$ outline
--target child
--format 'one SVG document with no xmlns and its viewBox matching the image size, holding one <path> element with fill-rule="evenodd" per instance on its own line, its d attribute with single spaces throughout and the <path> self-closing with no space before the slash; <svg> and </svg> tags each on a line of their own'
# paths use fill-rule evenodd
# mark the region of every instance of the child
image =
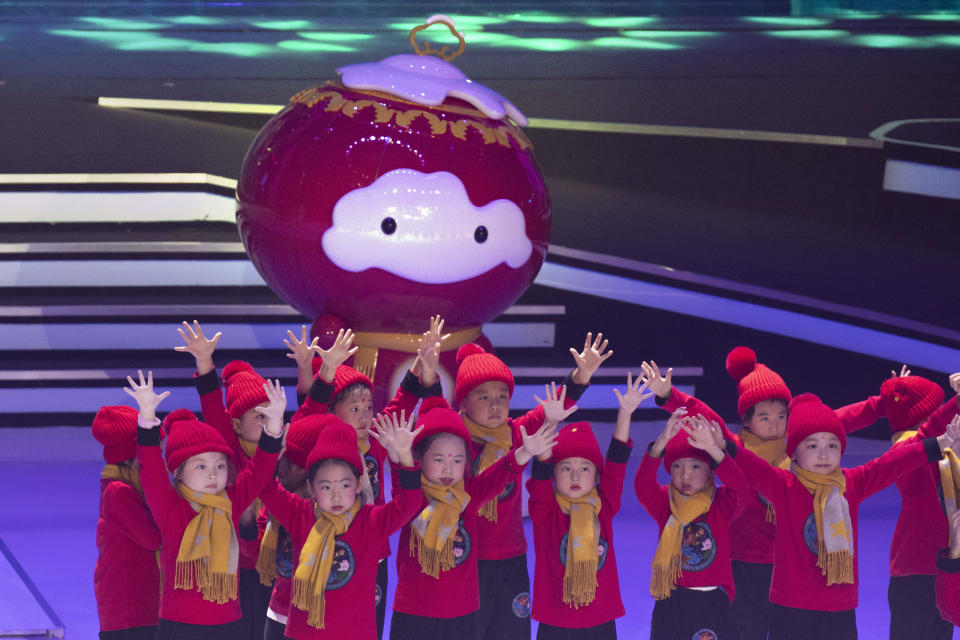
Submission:
<svg viewBox="0 0 960 640">
<path fill-rule="evenodd" d="M 293 572 L 296 560 L 294 545 L 288 530 L 264 506 L 258 519 L 264 525 L 257 565 L 262 584 L 273 584 L 263 635 L 264 640 L 278 640 L 283 637 L 289 614 Z M 309 497 L 307 485 L 309 464 L 308 458 L 315 445 L 320 431 L 332 422 L 337 422 L 336 418 L 328 413 L 303 417 L 290 423 L 284 442 L 283 452 L 277 467 L 277 475 L 280 484 L 285 491 L 303 498 Z"/>
<path fill-rule="evenodd" d="M 247 637 L 237 593 L 238 529 L 240 514 L 270 482 L 281 445 L 285 393 L 279 383 L 269 384 L 265 390 L 271 404 L 260 409 L 267 418 L 257 452 L 232 483 L 230 457 L 233 451 L 215 429 L 193 418 L 172 421 L 165 451 L 166 471 L 160 455 L 156 407 L 170 392 L 156 395 L 151 372 L 145 380 L 141 371 L 138 383 L 128 376 L 129 387 L 125 390 L 140 406 L 137 455 L 146 502 L 160 526 L 162 587 L 158 640 L 177 638 L 231 639 Z M 174 476 L 174 487 L 170 483 L 168 469 Z"/>
<path fill-rule="evenodd" d="M 306 462 L 309 471 L 307 489 L 312 499 L 306 500 L 275 485 L 263 493 L 262 498 L 270 513 L 289 530 L 293 543 L 294 573 L 292 599 L 285 636 L 296 640 L 318 638 L 354 638 L 370 640 L 377 634 L 375 606 L 369 595 L 374 589 L 383 541 L 412 517 L 421 505 L 420 473 L 414 466 L 410 448 L 417 431 L 410 432 L 410 421 L 380 417 L 379 430 L 371 434 L 399 460 L 399 488 L 387 505 L 375 506 L 364 502 L 360 479 L 364 472 L 355 429 L 331 415 L 324 414 L 325 423 Z"/>
<path fill-rule="evenodd" d="M 840 469 L 840 460 L 846 444 L 846 432 L 837 414 L 812 394 L 803 394 L 792 399 L 786 452 L 793 459 L 790 471 L 774 467 L 748 450 L 732 447 L 730 452 L 754 488 L 770 500 L 776 510 L 775 555 L 770 595 L 773 611 L 770 634 L 772 639 L 841 640 L 857 637 L 855 610 L 858 603 L 857 584 L 857 518 L 860 502 L 893 482 L 901 473 L 941 457 L 941 451 L 960 436 L 960 427 L 949 429 L 945 435 L 891 449 L 879 458 L 850 469 Z"/>
<path fill-rule="evenodd" d="M 721 639 L 736 633 L 729 611 L 735 592 L 730 562 L 730 523 L 740 515 L 750 490 L 742 471 L 725 453 L 713 433 L 720 435 L 719 425 L 713 427 L 701 415 L 690 420 L 682 406 L 672 414 L 660 436 L 648 448 L 635 478 L 635 491 L 640 502 L 658 524 L 660 535 L 651 570 L 651 592 L 656 600 L 651 621 L 651 639 L 689 640 L 706 631 Z M 656 476 L 661 456 L 672 480 L 665 488 L 658 485 Z M 714 479 L 713 467 L 724 484 L 717 489 Z"/>
<path fill-rule="evenodd" d="M 475 636 L 475 613 L 480 607 L 477 571 L 477 555 L 473 549 L 477 539 L 477 524 L 480 507 L 512 481 L 516 482 L 530 458 L 552 447 L 556 435 L 553 427 L 545 426 L 530 436 L 521 426 L 522 445 L 503 457 L 475 477 L 464 477 L 469 464 L 468 443 L 471 437 L 459 415 L 450 408 L 441 396 L 423 400 L 418 422 L 422 430 L 414 441 L 414 457 L 421 461 L 423 498 L 419 513 L 401 532 L 397 557 L 398 582 L 394 602 L 390 636 L 392 640 L 418 640 L 425 637 L 470 639 Z M 391 464 L 398 461 L 391 455 Z"/>
<path fill-rule="evenodd" d="M 510 483 L 502 493 L 482 506 L 477 524 L 477 552 L 481 605 L 477 615 L 478 639 L 530 638 L 529 615 L 517 615 L 517 611 L 527 612 L 530 608 L 518 606 L 518 600 L 529 597 L 530 585 L 522 520 L 522 494 L 517 483 Z M 486 352 L 477 344 L 466 344 L 458 349 L 455 397 L 461 415 L 471 435 L 471 456 L 474 461 L 473 474 L 480 473 L 513 448 L 521 445 L 520 426 L 532 433 L 543 425 L 543 409 L 538 407 L 518 418 L 509 418 L 510 402 L 514 388 L 512 371 L 496 356 Z M 576 366 L 565 382 L 567 407 L 573 405 L 583 393 L 600 364 L 612 355 L 601 333 L 592 341 L 592 334 L 587 334 L 582 353 L 571 347 Z M 425 378 L 432 369 L 424 363 L 420 381 L 426 386 L 432 385 L 434 380 Z"/>
<path fill-rule="evenodd" d="M 950 547 L 939 551 L 936 559 L 937 571 L 935 587 L 936 593 L 936 604 L 943 619 L 954 625 L 960 625 L 960 508 L 950 516 Z"/>
<path fill-rule="evenodd" d="M 321 355 L 320 366 L 309 387 L 309 393 L 294 416 L 294 420 L 307 415 L 328 412 L 356 429 L 359 450 L 365 463 L 361 480 L 367 500 L 377 505 L 385 504 L 384 491 L 386 452 L 369 434 L 373 421 L 373 383 L 367 376 L 343 363 L 357 351 L 353 344 L 353 331 L 340 330 L 332 346 L 327 350 L 319 349 L 314 343 L 306 344 L 305 336 L 300 342 L 290 333 L 291 341 L 286 342 L 301 371 L 309 362 L 303 351 L 315 351 Z M 427 394 L 440 395 L 439 383 L 431 390 L 423 390 L 412 368 L 403 379 L 394 397 L 382 413 L 389 416 L 402 412 L 411 416 L 421 395 Z M 377 575 L 376 598 L 378 638 L 382 637 L 386 608 L 386 596 L 388 585 L 388 572 L 386 562 L 381 562 Z M 385 560 L 391 553 L 389 542 L 384 540 L 381 559 Z"/>
<path fill-rule="evenodd" d="M 605 463 L 589 423 L 581 422 L 568 425 L 557 436 L 556 447 L 537 457 L 527 484 L 536 558 L 534 578 L 532 617 L 539 621 L 537 639 L 576 638 L 599 640 L 616 638 L 615 619 L 625 614 L 620 594 L 613 540 L 612 518 L 619 511 L 626 464 L 633 446 L 629 438 L 630 414 L 643 398 L 643 387 L 628 383 L 626 395 L 617 394 L 621 406 Z M 556 425 L 568 412 L 554 392 L 549 392 L 544 406 L 546 427 Z"/>
<path fill-rule="evenodd" d="M 92 425 L 93 435 L 103 447 L 103 457 L 107 464 L 101 474 L 101 492 L 96 541 L 99 553 L 94 574 L 94 584 L 100 627 L 99 637 L 104 640 L 152 640 L 156 632 L 158 620 L 160 577 L 156 554 L 160 546 L 160 534 L 144 499 L 136 459 L 137 410 L 126 406 L 104 406 L 97 412 Z"/>
<path fill-rule="evenodd" d="M 177 331 L 185 343 L 174 350 L 193 354 L 196 364 L 195 382 L 205 423 L 215 428 L 231 449 L 238 468 L 242 470 L 256 450 L 266 416 L 257 408 L 269 402 L 264 390 L 265 380 L 246 362 L 238 360 L 228 363 L 223 369 L 224 394 L 222 392 L 212 356 L 222 335 L 219 331 L 208 340 L 196 319 L 191 325 L 185 321 Z M 256 569 L 261 544 L 256 519 L 261 505 L 257 499 L 241 515 L 239 533 L 239 588 L 241 608 L 247 624 L 247 636 L 259 638 L 263 633 L 272 585 L 263 584 Z"/>
<path fill-rule="evenodd" d="M 953 626 L 938 616 L 934 583 L 937 570 L 937 553 L 950 538 L 947 521 L 954 507 L 949 499 L 941 502 L 940 495 L 956 495 L 957 488 L 949 464 L 956 458 L 949 454 L 947 459 L 920 467 L 898 477 L 895 483 L 901 495 L 901 510 L 891 544 L 888 598 L 891 613 L 889 638 L 894 639 L 909 639 L 921 637 L 931 640 L 950 640 Z M 884 410 L 893 431 L 894 447 L 944 433 L 946 426 L 960 411 L 960 396 L 954 396 L 943 404 L 944 392 L 939 385 L 922 377 L 909 375 L 889 378 L 881 387 Z M 949 378 L 955 392 L 960 392 L 960 372 Z"/>
<path fill-rule="evenodd" d="M 681 406 L 686 407 L 690 415 L 701 415 L 720 424 L 725 439 L 733 441 L 737 447 L 748 449 L 775 467 L 789 468 L 789 458 L 786 454 L 787 406 L 791 399 L 791 391 L 777 372 L 758 362 L 755 352 L 747 347 L 739 346 L 730 351 L 726 359 L 726 370 L 737 382 L 737 411 L 743 427 L 736 435 L 728 431 L 724 422 L 710 407 L 700 400 L 672 387 L 672 369 L 662 377 L 655 362 L 643 363 L 642 369 L 650 390 L 657 394 L 656 403 L 670 412 Z M 736 596 L 731 606 L 731 614 L 742 640 L 766 640 L 770 622 L 769 590 L 773 567 L 776 514 L 768 501 L 758 494 L 747 497 L 743 513 L 730 524 L 731 554 Z M 870 426 L 882 413 L 878 395 L 837 410 L 847 433 Z"/>
</svg>

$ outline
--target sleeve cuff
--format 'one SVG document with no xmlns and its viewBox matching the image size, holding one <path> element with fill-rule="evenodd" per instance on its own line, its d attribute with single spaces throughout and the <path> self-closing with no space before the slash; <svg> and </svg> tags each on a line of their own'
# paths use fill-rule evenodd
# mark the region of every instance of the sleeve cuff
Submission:
<svg viewBox="0 0 960 640">
<path fill-rule="evenodd" d="M 419 380 L 413 372 L 408 369 L 405 374 L 399 386 L 405 391 L 415 396 L 420 397 L 420 393 L 421 389 Z"/>
<path fill-rule="evenodd" d="M 331 400 L 333 393 L 333 385 L 326 383 L 321 377 L 317 376 L 314 380 L 308 394 L 311 399 L 320 403 L 327 404 Z"/>
<path fill-rule="evenodd" d="M 255 520 L 253 523 L 247 524 L 240 524 L 238 527 L 238 534 L 241 539 L 250 541 L 258 539 L 259 531 Z"/>
<path fill-rule="evenodd" d="M 949 548 L 945 548 L 940 550 L 937 555 L 936 563 L 937 569 L 947 573 L 960 573 L 960 558 L 956 559 L 948 558 Z"/>
<path fill-rule="evenodd" d="M 536 480 L 548 480 L 553 478 L 553 473 L 554 465 L 552 461 L 543 462 L 538 459 L 534 458 L 532 462 L 531 471 L 531 477 Z"/>
<path fill-rule="evenodd" d="M 944 456 L 935 437 L 922 439 L 923 447 L 929 461 L 932 462 L 937 462 Z"/>
<path fill-rule="evenodd" d="M 629 459 L 632 448 L 632 439 L 626 443 L 612 437 L 606 457 L 611 462 L 625 464 Z"/>
<path fill-rule="evenodd" d="M 665 397 L 655 396 L 655 404 L 659 407 L 663 407 L 671 400 L 671 396 Z M 672 388 L 671 393 L 672 395 Z"/>
<path fill-rule="evenodd" d="M 733 440 L 726 440 L 724 449 L 726 454 L 734 458 L 735 458 L 738 452 L 738 448 L 736 444 Z"/>
<path fill-rule="evenodd" d="M 204 395 L 216 391 L 220 388 L 220 380 L 215 369 L 205 374 L 196 376 L 194 381 L 199 395 Z"/>
<path fill-rule="evenodd" d="M 159 446 L 160 442 L 160 429 L 156 427 L 149 429 L 141 427 L 138 427 L 137 432 L 137 444 L 144 446 Z"/>
<path fill-rule="evenodd" d="M 654 446 L 655 442 L 656 441 L 651 441 L 648 445 L 646 449 L 646 453 L 649 457 L 654 458 L 661 458 L 662 456 L 662 452 L 660 456 L 654 455 L 652 452 L 652 447 Z"/>
<path fill-rule="evenodd" d="M 271 454 L 276 454 L 280 452 L 283 441 L 283 437 L 274 437 L 270 435 L 264 429 L 261 433 L 258 443 L 259 448 L 265 452 Z"/>
<path fill-rule="evenodd" d="M 567 389 L 566 398 L 574 400 L 579 400 L 588 387 L 589 385 L 578 384 L 572 380 L 572 372 L 567 376 L 563 382 Z"/>
<path fill-rule="evenodd" d="M 401 489 L 414 490 L 421 488 L 421 471 L 419 466 L 412 468 L 400 467 L 398 471 L 400 482 Z"/>
</svg>

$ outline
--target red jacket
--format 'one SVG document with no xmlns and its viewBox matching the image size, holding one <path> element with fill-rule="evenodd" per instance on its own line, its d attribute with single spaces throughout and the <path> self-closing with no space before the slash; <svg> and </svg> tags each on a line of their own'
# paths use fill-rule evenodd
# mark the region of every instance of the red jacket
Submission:
<svg viewBox="0 0 960 640">
<path fill-rule="evenodd" d="M 575 609 L 563 603 L 563 582 L 565 566 L 560 553 L 566 549 L 566 536 L 569 532 L 570 520 L 562 511 L 555 498 L 553 480 L 553 463 L 535 461 L 527 486 L 529 493 L 529 511 L 533 527 L 534 545 L 536 556 L 533 592 L 532 617 L 539 622 L 562 628 L 586 628 L 606 623 L 625 614 L 620 592 L 613 538 L 612 518 L 620 509 L 625 468 L 633 445 L 613 439 L 610 444 L 597 487 L 602 504 L 598 517 L 600 528 L 600 546 L 597 551 L 603 553 L 598 564 L 596 597 L 592 603 Z"/>
<path fill-rule="evenodd" d="M 160 607 L 160 618 L 172 621 L 198 625 L 218 625 L 231 622 L 241 617 L 240 602 L 236 599 L 223 604 L 206 601 L 198 590 L 174 589 L 173 583 L 177 556 L 185 529 L 196 513 L 187 501 L 181 497 L 173 486 L 160 453 L 158 429 L 138 428 L 137 459 L 141 466 L 141 480 L 146 500 L 155 519 L 159 524 L 162 544 L 161 561 L 163 584 Z M 238 528 L 240 515 L 268 484 L 273 476 L 281 444 L 281 438 L 272 438 L 264 433 L 260 438 L 258 451 L 242 471 L 238 473 L 235 484 L 226 490 L 231 502 L 234 527 Z"/>
<path fill-rule="evenodd" d="M 742 514 L 730 524 L 731 545 L 731 556 L 733 560 L 755 563 L 770 564 L 774 561 L 775 524 L 767 521 L 767 506 L 762 496 L 756 493 L 746 499 Z M 883 415 L 881 397 L 873 396 L 864 401 L 842 407 L 835 411 L 840 418 L 847 433 L 862 429 L 872 424 Z M 721 425 L 726 439 L 734 442 L 738 448 L 743 448 L 742 439 L 728 430 L 723 419 L 704 402 L 677 389 L 673 388 L 669 399 L 661 406 L 670 413 L 682 406 L 688 408 L 692 414 L 699 413 Z M 662 403 L 658 397 L 658 404 Z"/>
<path fill-rule="evenodd" d="M 308 612 L 290 605 L 285 636 L 298 640 L 328 638 L 353 638 L 359 640 L 373 640 L 377 634 L 374 598 L 378 565 L 384 540 L 407 522 L 419 511 L 422 498 L 419 469 L 400 469 L 399 488 L 387 505 L 364 505 L 358 512 L 347 532 L 337 538 L 335 554 L 342 554 L 342 559 L 332 568 L 325 592 L 324 629 L 318 629 L 307 624 Z M 275 483 L 260 496 L 264 503 L 277 520 L 290 532 L 295 572 L 301 551 L 316 521 L 314 502 L 291 494 Z"/>
<path fill-rule="evenodd" d="M 684 527 L 683 534 L 682 573 L 675 584 L 685 588 L 718 586 L 723 588 L 732 602 L 735 592 L 730 557 L 730 522 L 739 516 L 748 497 L 753 493 L 740 467 L 732 459 L 727 454 L 715 470 L 723 485 L 716 490 L 710 509 L 706 513 Z M 662 457 L 654 457 L 646 453 L 641 463 L 634 481 L 635 492 L 640 502 L 657 523 L 660 535 L 671 516 L 669 486 L 660 486 L 657 482 L 657 471 L 662 462 Z"/>
<path fill-rule="evenodd" d="M 940 478 L 938 464 L 930 463 L 902 475 L 895 481 L 901 496 L 901 510 L 892 539 L 890 553 L 890 576 L 923 575 L 932 575 L 936 574 L 937 552 L 949 542 L 949 527 L 939 496 Z M 960 403 L 955 396 L 946 402 L 923 424 L 919 427 L 917 435 L 895 447 L 903 446 L 908 442 L 944 434 L 947 425 L 960 410 Z"/>
<path fill-rule="evenodd" d="M 936 439 L 928 439 L 921 443 L 917 442 L 890 450 L 878 458 L 856 467 L 841 469 L 847 481 L 845 497 L 848 503 L 854 543 L 853 583 L 827 586 L 825 577 L 817 565 L 816 536 L 805 538 L 813 526 L 813 496 L 792 472 L 770 466 L 767 462 L 745 449 L 738 449 L 735 458 L 753 487 L 773 503 L 777 516 L 774 564 L 769 601 L 783 606 L 818 611 L 840 611 L 854 609 L 858 603 L 858 557 L 857 544 L 858 510 L 863 500 L 894 482 L 899 475 L 941 455 Z"/>
<path fill-rule="evenodd" d="M 145 626 L 152 626 L 158 623 L 160 576 L 155 553 L 160 547 L 160 535 L 143 497 L 131 486 L 121 481 L 102 479 L 96 542 L 99 553 L 94 573 L 94 585 L 101 631 L 112 631 Z"/>
<path fill-rule="evenodd" d="M 393 610 L 411 615 L 438 618 L 455 618 L 475 612 L 480 608 L 476 545 L 480 506 L 502 491 L 509 482 L 518 482 L 524 466 L 518 465 L 513 453 L 506 455 L 475 477 L 465 477 L 465 489 L 471 499 L 460 517 L 454 548 L 456 563 L 452 569 L 440 572 L 439 578 L 433 578 L 422 571 L 415 549 L 410 549 L 411 528 L 408 523 L 401 531 L 396 559 L 398 577 L 394 601 Z M 414 516 L 429 504 L 424 496 L 415 511 Z M 392 473 L 393 487 L 396 492 L 397 474 Z"/>
</svg>

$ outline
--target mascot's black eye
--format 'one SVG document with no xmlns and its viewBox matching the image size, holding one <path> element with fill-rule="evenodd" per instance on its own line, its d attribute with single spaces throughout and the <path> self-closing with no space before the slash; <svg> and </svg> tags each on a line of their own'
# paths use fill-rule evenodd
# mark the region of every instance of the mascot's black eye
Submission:
<svg viewBox="0 0 960 640">
<path fill-rule="evenodd" d="M 476 228 L 474 234 L 474 238 L 476 242 L 481 244 L 485 242 L 488 238 L 488 231 L 486 227 L 481 225 Z"/>
<path fill-rule="evenodd" d="M 389 235 L 393 234 L 397 228 L 397 224 L 395 220 L 391 217 L 386 217 L 381 223 L 381 229 L 385 235 Z"/>
</svg>

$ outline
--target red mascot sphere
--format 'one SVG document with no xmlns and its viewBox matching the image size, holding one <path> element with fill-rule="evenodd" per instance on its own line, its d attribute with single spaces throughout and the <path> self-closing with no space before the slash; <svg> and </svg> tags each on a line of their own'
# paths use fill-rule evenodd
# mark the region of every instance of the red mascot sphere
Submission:
<svg viewBox="0 0 960 640">
<path fill-rule="evenodd" d="M 429 316 L 440 313 L 450 329 L 478 328 L 513 304 L 535 278 L 547 250 L 550 221 L 549 198 L 529 142 L 517 124 L 526 124 L 525 117 L 498 93 L 470 81 L 451 63 L 427 56 L 397 55 L 377 63 L 351 65 L 340 69 L 341 79 L 300 93 L 260 131 L 245 159 L 237 190 L 237 223 L 247 254 L 266 282 L 281 298 L 310 318 L 331 314 L 356 331 L 417 335 L 426 329 Z"/>
</svg>

